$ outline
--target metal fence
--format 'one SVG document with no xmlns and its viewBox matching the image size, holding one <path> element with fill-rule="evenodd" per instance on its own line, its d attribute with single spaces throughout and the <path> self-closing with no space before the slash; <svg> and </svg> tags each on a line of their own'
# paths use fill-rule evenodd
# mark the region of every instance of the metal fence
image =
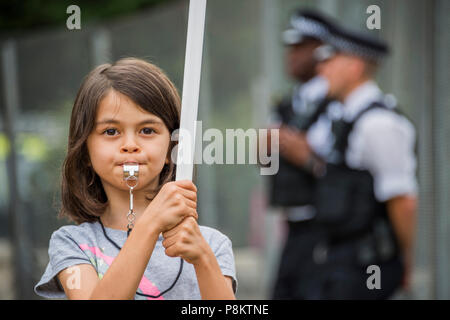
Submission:
<svg viewBox="0 0 450 320">
<path fill-rule="evenodd" d="M 381 88 L 395 94 L 402 108 L 416 123 L 419 146 L 418 156 L 419 160 L 420 206 L 412 298 L 450 298 L 450 224 L 447 212 L 449 198 L 450 150 L 446 141 L 449 131 L 450 92 L 449 88 L 450 53 L 450 1 L 395 0 L 321 0 L 317 1 L 271 0 L 208 0 L 199 115 L 204 130 L 211 128 L 256 128 L 264 126 L 273 97 L 289 92 L 290 83 L 283 71 L 283 51 L 279 36 L 294 8 L 310 5 L 326 12 L 347 24 L 364 28 L 367 17 L 366 8 L 374 3 L 381 8 L 382 28 L 378 32 L 393 46 L 393 53 L 383 66 L 378 78 Z M 69 31 L 64 24 L 53 29 L 31 31 L 24 35 L 1 38 L 0 141 L 0 278 L 0 298 L 36 298 L 32 290 L 48 260 L 46 251 L 51 233 L 66 222 L 57 220 L 60 168 L 65 155 L 71 106 L 82 79 L 93 66 L 127 56 L 145 57 L 165 70 L 181 92 L 182 86 L 188 1 L 177 1 L 129 16 L 94 24 L 82 24 L 81 30 Z M 238 298 L 267 298 L 276 265 L 284 231 L 277 213 L 266 205 L 266 182 L 255 165 L 201 165 L 197 166 L 200 223 L 220 229 L 231 238 L 235 250 L 239 284 Z"/>
</svg>

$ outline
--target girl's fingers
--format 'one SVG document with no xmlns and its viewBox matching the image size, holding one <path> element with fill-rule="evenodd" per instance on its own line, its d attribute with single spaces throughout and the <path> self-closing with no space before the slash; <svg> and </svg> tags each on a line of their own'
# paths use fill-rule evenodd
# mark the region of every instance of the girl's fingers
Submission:
<svg viewBox="0 0 450 320">
<path fill-rule="evenodd" d="M 191 217 L 197 221 L 198 219 L 198 214 L 196 210 L 197 209 L 189 208 L 191 209 L 189 213 L 185 216 L 185 219 Z"/>
<path fill-rule="evenodd" d="M 162 189 L 161 187 L 161 192 L 165 193 L 170 196 L 172 196 L 179 193 L 183 196 L 192 200 L 196 201 L 197 195 L 197 189 L 193 183 L 191 181 L 187 180 L 180 180 L 182 181 L 177 181 L 169 182 L 163 185 Z"/>
<path fill-rule="evenodd" d="M 176 236 L 172 236 L 170 237 L 164 237 L 164 239 L 162 243 L 163 247 L 167 249 L 168 248 L 175 244 L 177 242 L 177 238 Z"/>
<path fill-rule="evenodd" d="M 197 194 L 195 189 L 195 191 L 191 189 L 185 188 L 182 186 L 175 184 L 175 182 L 172 182 L 163 188 L 166 188 L 164 189 L 167 193 L 168 196 L 171 197 L 178 194 L 185 198 L 195 201 L 197 200 Z"/>
<path fill-rule="evenodd" d="M 162 234 L 165 239 L 171 238 L 172 237 L 177 234 L 182 227 L 182 223 L 181 221 L 178 225 L 171 229 L 163 233 Z"/>
<path fill-rule="evenodd" d="M 173 237 L 182 229 L 187 227 L 190 223 L 194 223 L 197 224 L 197 222 L 195 218 L 193 217 L 188 217 L 184 219 L 178 224 L 178 225 L 171 229 L 163 233 L 162 234 L 165 239 L 172 237 Z M 194 221 L 188 221 L 192 219 Z"/>
<path fill-rule="evenodd" d="M 195 201 L 197 200 L 197 193 L 191 190 L 180 188 L 179 187 L 179 192 L 186 198 L 190 200 Z"/>
<path fill-rule="evenodd" d="M 189 208 L 196 209 L 197 207 L 197 202 L 189 199 L 185 199 L 185 203 Z"/>
<path fill-rule="evenodd" d="M 173 246 L 166 247 L 165 252 L 166 255 L 170 257 L 177 257 L 179 256 L 178 251 L 178 247 L 175 245 L 171 245 Z"/>
<path fill-rule="evenodd" d="M 181 188 L 191 190 L 189 191 L 197 192 L 197 189 L 193 182 L 190 180 L 178 180 L 180 181 L 175 181 L 174 183 Z"/>
</svg>

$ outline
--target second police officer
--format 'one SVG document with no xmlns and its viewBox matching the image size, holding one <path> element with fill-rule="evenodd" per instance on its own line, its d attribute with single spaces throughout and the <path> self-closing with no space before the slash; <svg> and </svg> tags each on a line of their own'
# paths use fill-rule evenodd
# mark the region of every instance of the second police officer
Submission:
<svg viewBox="0 0 450 320">
<path fill-rule="evenodd" d="M 385 95 L 374 80 L 375 73 L 381 61 L 388 53 L 388 46 L 383 42 L 363 34 L 341 28 L 333 27 L 325 44 L 317 49 L 315 54 L 320 63 L 318 67 L 319 74 L 328 80 L 327 97 L 342 102 L 342 120 L 332 124 L 333 146 L 324 164 L 314 158 L 316 166 L 323 166 L 316 182 L 315 202 L 317 223 L 323 232 L 322 238 L 313 250 L 312 255 L 316 268 L 312 269 L 308 279 L 314 283 L 308 297 L 312 299 L 385 299 L 391 297 L 400 286 L 408 287 L 411 273 L 415 222 L 417 182 L 416 177 L 415 130 L 412 124 L 398 109 L 394 100 Z"/>
</svg>

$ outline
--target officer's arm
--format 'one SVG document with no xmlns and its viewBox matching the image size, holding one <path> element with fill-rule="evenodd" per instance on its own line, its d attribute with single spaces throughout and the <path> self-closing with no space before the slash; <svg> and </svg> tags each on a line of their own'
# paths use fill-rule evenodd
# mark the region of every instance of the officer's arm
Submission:
<svg viewBox="0 0 450 320">
<path fill-rule="evenodd" d="M 387 203 L 389 216 L 403 250 L 408 250 L 412 247 L 415 222 L 417 182 L 415 176 L 416 161 L 414 151 L 414 129 L 405 121 L 401 121 L 393 112 L 374 111 L 359 122 L 361 126 L 355 128 L 361 136 L 364 150 L 361 157 L 364 167 L 368 168 L 374 178 L 374 191 L 378 200 Z"/>
<path fill-rule="evenodd" d="M 401 248 L 404 253 L 408 255 L 412 255 L 412 250 L 414 242 L 414 238 L 416 221 L 417 200 L 415 196 L 403 195 L 405 196 L 399 196 L 387 201 L 387 206 L 389 217 L 395 232 Z"/>
<path fill-rule="evenodd" d="M 407 289 L 410 285 L 413 262 L 413 249 L 415 232 L 417 201 L 415 196 L 408 196 L 398 196 L 387 201 L 387 206 L 388 214 L 399 244 L 404 264 L 404 268 L 403 287 Z"/>
<path fill-rule="evenodd" d="M 417 197 L 417 183 L 415 175 L 416 163 L 414 150 L 415 138 L 414 128 L 407 121 L 401 121 L 391 112 L 372 111 L 376 114 L 371 117 L 367 116 L 364 125 L 360 130 L 364 147 L 364 151 L 362 157 L 365 167 L 369 168 L 374 177 L 375 194 L 378 200 L 386 203 L 390 220 L 399 243 L 405 263 L 405 271 L 404 286 L 408 286 L 412 264 L 412 259 L 416 219 Z"/>
</svg>

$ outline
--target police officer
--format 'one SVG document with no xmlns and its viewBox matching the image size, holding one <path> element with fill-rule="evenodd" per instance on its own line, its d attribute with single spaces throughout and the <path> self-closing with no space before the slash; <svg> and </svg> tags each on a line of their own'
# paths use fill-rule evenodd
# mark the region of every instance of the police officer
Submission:
<svg viewBox="0 0 450 320">
<path fill-rule="evenodd" d="M 312 249 L 319 238 L 314 226 L 313 188 L 314 180 L 309 163 L 310 156 L 314 153 L 321 154 L 326 150 L 329 139 L 319 132 L 328 132 L 322 129 L 331 126 L 330 115 L 333 111 L 333 106 L 326 98 L 328 84 L 324 78 L 317 76 L 316 71 L 317 62 L 314 56 L 315 49 L 324 44 L 323 40 L 327 37 L 328 29 L 334 22 L 319 13 L 308 10 L 299 10 L 292 16 L 289 27 L 283 34 L 283 40 L 287 50 L 286 60 L 288 74 L 298 82 L 293 91 L 292 95 L 282 101 L 275 109 L 275 117 L 279 122 L 279 144 L 280 156 L 278 173 L 271 177 L 270 202 L 272 206 L 282 206 L 287 221 L 288 235 L 282 254 L 277 277 L 274 287 L 273 299 L 304 299 L 303 274 L 305 269 L 314 267 L 311 259 Z M 333 105 L 335 110 L 340 106 Z"/>
<path fill-rule="evenodd" d="M 389 99 L 380 89 L 373 78 L 382 58 L 388 54 L 388 48 L 385 43 L 363 34 L 340 28 L 332 28 L 326 44 L 316 49 L 316 58 L 322 62 L 318 66 L 319 73 L 328 80 L 328 97 L 342 102 L 342 120 L 334 123 L 332 129 L 334 140 L 332 149 L 327 157 L 321 176 L 317 179 L 315 196 L 316 202 L 316 222 L 321 225 L 324 235 L 313 251 L 313 259 L 317 267 L 310 275 L 316 289 L 311 292 L 312 298 L 323 299 L 387 299 L 402 285 L 407 288 L 410 280 L 415 222 L 417 182 L 416 178 L 415 129 L 409 120 L 401 114 L 393 99 Z"/>
</svg>

